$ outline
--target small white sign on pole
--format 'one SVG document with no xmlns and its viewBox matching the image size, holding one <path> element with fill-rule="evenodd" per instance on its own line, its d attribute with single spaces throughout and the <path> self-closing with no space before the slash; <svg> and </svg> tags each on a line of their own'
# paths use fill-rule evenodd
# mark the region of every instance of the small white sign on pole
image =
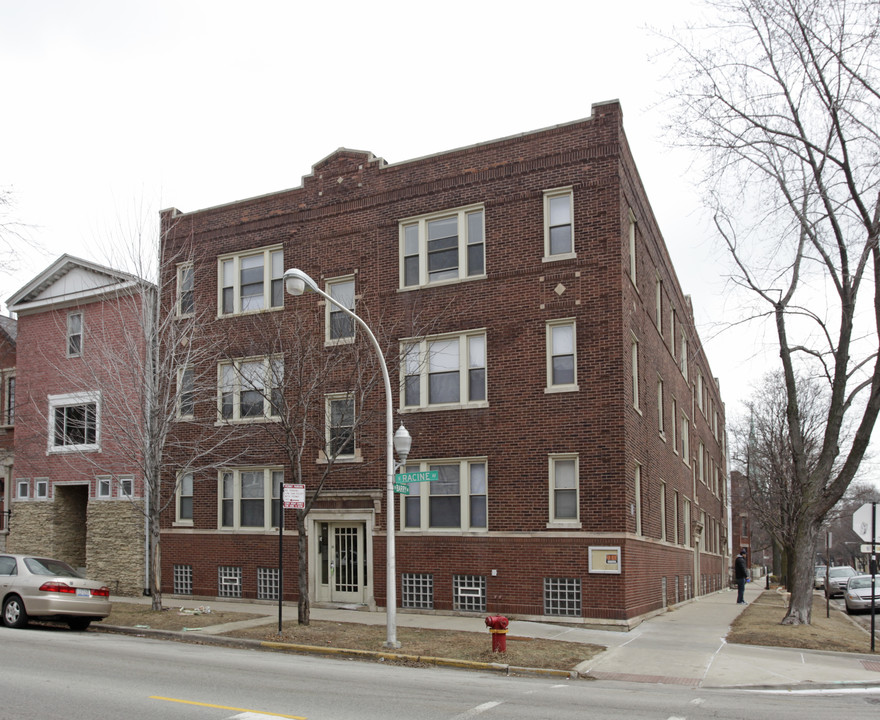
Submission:
<svg viewBox="0 0 880 720">
<path fill-rule="evenodd" d="M 282 494 L 283 505 L 284 509 L 305 509 L 305 485 L 289 484 L 284 484 Z"/>
<path fill-rule="evenodd" d="M 880 512 L 877 512 L 877 505 L 874 503 L 865 503 L 854 512 L 852 524 L 853 530 L 863 541 L 870 542 L 877 539 L 871 537 L 872 527 L 875 527 L 880 534 L 880 527 Z M 876 515 L 872 519 L 872 510 Z"/>
</svg>

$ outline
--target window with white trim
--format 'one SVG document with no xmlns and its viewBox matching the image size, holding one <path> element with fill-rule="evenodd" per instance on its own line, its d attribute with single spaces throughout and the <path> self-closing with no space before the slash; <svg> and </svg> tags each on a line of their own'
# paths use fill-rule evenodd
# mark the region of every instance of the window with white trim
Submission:
<svg viewBox="0 0 880 720">
<path fill-rule="evenodd" d="M 5 382 L 5 424 L 9 426 L 14 426 L 15 422 L 15 376 L 7 376 Z"/>
<path fill-rule="evenodd" d="M 681 422 L 681 450 L 683 462 L 688 465 L 690 464 L 689 452 L 689 420 L 686 415 L 682 415 Z"/>
<path fill-rule="evenodd" d="M 702 371 L 698 369 L 697 374 L 697 379 L 695 392 L 696 394 L 697 404 L 700 410 L 705 414 L 705 405 L 704 403 L 705 389 Z"/>
<path fill-rule="evenodd" d="M 487 509 L 487 498 L 488 488 L 486 459 L 480 458 L 443 461 L 425 461 L 407 466 L 406 472 L 437 471 L 439 476 L 437 481 L 409 483 L 409 495 L 403 496 L 402 509 L 402 530 L 486 531 L 488 526 Z"/>
<path fill-rule="evenodd" d="M 679 505 L 680 503 L 678 491 L 673 491 L 673 540 L 674 544 L 679 544 Z"/>
<path fill-rule="evenodd" d="M 192 316 L 194 312 L 194 268 L 192 262 L 179 264 L 177 267 L 177 313 L 179 317 L 185 317 Z"/>
<path fill-rule="evenodd" d="M 641 483 L 641 471 L 642 467 L 640 463 L 636 463 L 634 474 L 634 505 L 633 510 L 635 522 L 635 532 L 638 536 L 642 534 L 642 509 L 641 494 L 642 490 Z"/>
<path fill-rule="evenodd" d="M 77 357 L 81 356 L 83 345 L 83 316 L 82 312 L 70 312 L 67 317 L 67 357 Z"/>
<path fill-rule="evenodd" d="M 339 459 L 349 459 L 357 457 L 357 453 L 354 430 L 355 422 L 355 404 L 354 395 L 347 393 L 338 393 L 326 396 L 325 400 L 326 404 L 326 443 L 325 452 L 328 457 Z"/>
<path fill-rule="evenodd" d="M 112 478 L 108 476 L 100 476 L 96 478 L 96 490 L 98 498 L 108 498 L 112 497 Z"/>
<path fill-rule="evenodd" d="M 640 410 L 639 374 L 639 342 L 633 337 L 631 340 L 631 361 L 632 383 L 632 388 L 633 406 L 636 410 Z"/>
<path fill-rule="evenodd" d="M 657 275 L 655 283 L 655 324 L 660 335 L 662 338 L 663 332 L 663 280 Z"/>
<path fill-rule="evenodd" d="M 179 475 L 176 497 L 176 516 L 175 520 L 176 524 L 184 524 L 191 525 L 193 522 L 193 472 L 186 472 Z"/>
<path fill-rule="evenodd" d="M 632 283 L 637 286 L 637 268 L 636 245 L 636 217 L 630 208 L 628 215 L 628 237 L 629 259 L 629 272 Z"/>
<path fill-rule="evenodd" d="M 484 210 L 482 206 L 469 206 L 460 209 L 400 220 L 400 288 L 420 287 L 436 283 L 456 281 L 485 276 L 485 245 Z"/>
<path fill-rule="evenodd" d="M 579 517 L 579 459 L 577 454 L 554 454 L 549 456 L 549 526 L 580 526 Z"/>
<path fill-rule="evenodd" d="M 219 283 L 218 314 L 224 316 L 260 311 L 268 309 L 282 309 L 284 300 L 283 281 L 283 250 L 277 246 L 256 251 L 221 257 L 218 260 Z"/>
<path fill-rule="evenodd" d="M 664 405 L 664 383 L 662 379 L 658 377 L 657 384 L 657 396 L 658 418 L 658 430 L 661 437 L 665 438 L 665 428 Z"/>
<path fill-rule="evenodd" d="M 339 344 L 352 341 L 355 334 L 355 320 L 346 314 L 337 306 L 327 300 L 325 304 L 325 343 L 330 344 Z M 335 300 L 349 310 L 354 311 L 355 307 L 355 278 L 331 279 L 326 282 L 326 292 Z"/>
<path fill-rule="evenodd" d="M 37 478 L 34 480 L 35 488 L 35 499 L 40 499 L 44 500 L 49 498 L 49 482 L 47 478 Z"/>
<path fill-rule="evenodd" d="M 707 484 L 705 465 L 706 457 L 704 443 L 700 440 L 698 448 L 698 477 L 701 483 Z"/>
<path fill-rule="evenodd" d="M 665 482 L 661 481 L 660 486 L 659 513 L 660 511 L 660 539 L 665 542 L 667 538 L 666 498 L 667 494 L 667 486 Z"/>
<path fill-rule="evenodd" d="M 691 542 L 691 503 L 689 499 L 685 498 L 683 500 L 682 514 L 683 534 L 683 545 L 690 548 Z"/>
<path fill-rule="evenodd" d="M 546 392 L 563 392 L 580 390 L 577 381 L 576 324 L 575 319 L 567 318 L 558 320 L 549 321 L 546 326 L 547 368 L 547 383 Z"/>
<path fill-rule="evenodd" d="M 219 525 L 221 529 L 269 530 L 277 526 L 278 518 L 276 506 L 284 476 L 283 470 L 279 468 L 244 468 L 222 470 L 219 475 Z"/>
<path fill-rule="evenodd" d="M 218 413 L 221 421 L 257 421 L 279 416 L 282 401 L 281 390 L 283 379 L 283 356 L 268 357 L 243 359 L 221 362 L 218 367 L 219 392 L 218 397 Z"/>
<path fill-rule="evenodd" d="M 129 499 L 133 497 L 134 491 L 134 481 L 132 477 L 121 477 L 117 479 L 119 497 L 122 498 Z"/>
<path fill-rule="evenodd" d="M 672 434 L 671 441 L 671 446 L 674 453 L 678 454 L 678 412 L 677 408 L 678 406 L 677 401 L 673 396 L 671 404 L 671 425 L 670 425 Z"/>
<path fill-rule="evenodd" d="M 573 241 L 573 194 L 571 188 L 561 188 L 544 192 L 544 262 L 575 257 Z"/>
<path fill-rule="evenodd" d="M 178 417 L 188 419 L 194 417 L 194 405 L 195 401 L 194 384 L 194 372 L 191 366 L 178 371 Z"/>
<path fill-rule="evenodd" d="M 28 499 L 30 494 L 30 481 L 26 479 L 16 480 L 16 499 L 22 500 L 24 499 Z"/>
<path fill-rule="evenodd" d="M 48 450 L 53 453 L 100 450 L 100 419 L 101 397 L 100 392 L 85 392 L 65 395 L 49 395 L 49 407 Z"/>
<path fill-rule="evenodd" d="M 401 346 L 403 374 L 401 396 L 404 409 L 449 409 L 487 406 L 486 353 L 486 338 L 485 329 L 462 334 L 435 336 L 419 340 L 403 341 Z"/>
<path fill-rule="evenodd" d="M 682 374 L 687 381 L 688 377 L 688 339 L 683 329 L 680 338 L 680 354 L 679 359 L 680 363 L 680 367 Z"/>
</svg>

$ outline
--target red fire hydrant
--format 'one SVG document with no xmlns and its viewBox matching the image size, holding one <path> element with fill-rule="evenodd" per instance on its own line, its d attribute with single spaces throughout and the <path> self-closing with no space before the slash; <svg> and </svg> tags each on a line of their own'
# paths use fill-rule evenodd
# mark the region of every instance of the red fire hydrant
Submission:
<svg viewBox="0 0 880 720">
<path fill-rule="evenodd" d="M 489 628 L 492 635 L 492 653 L 501 653 L 506 652 L 506 637 L 509 620 L 503 616 L 490 616 L 485 619 L 485 623 Z"/>
</svg>

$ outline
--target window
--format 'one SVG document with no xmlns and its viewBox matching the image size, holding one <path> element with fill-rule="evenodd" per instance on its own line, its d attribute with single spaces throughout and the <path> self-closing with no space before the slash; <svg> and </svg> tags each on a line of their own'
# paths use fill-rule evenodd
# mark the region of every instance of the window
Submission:
<svg viewBox="0 0 880 720">
<path fill-rule="evenodd" d="M 689 453 L 689 420 L 686 415 L 682 415 L 681 422 L 681 447 L 682 459 L 685 464 L 690 464 Z"/>
<path fill-rule="evenodd" d="M 264 600 L 277 600 L 279 587 L 280 576 L 278 567 L 271 568 L 257 567 L 257 598 Z"/>
<path fill-rule="evenodd" d="M 15 376 L 6 378 L 5 414 L 5 421 L 7 425 L 12 426 L 15 424 Z"/>
<path fill-rule="evenodd" d="M 578 391 L 576 372 L 576 325 L 574 319 L 565 319 L 548 322 L 546 328 L 547 358 L 547 385 L 546 392 Z"/>
<path fill-rule="evenodd" d="M 219 519 L 221 529 L 238 529 L 269 530 L 278 525 L 277 512 L 273 512 L 273 505 L 277 505 L 280 486 L 283 482 L 283 470 L 275 468 L 223 470 L 220 474 L 220 496 Z"/>
<path fill-rule="evenodd" d="M 437 471 L 439 476 L 437 481 L 413 483 L 409 485 L 409 495 L 403 497 L 403 530 L 487 530 L 487 468 L 485 459 L 466 460 L 426 462 L 406 466 L 406 472 L 427 471 Z"/>
<path fill-rule="evenodd" d="M 233 566 L 218 566 L 218 597 L 240 598 L 242 591 L 242 568 Z"/>
<path fill-rule="evenodd" d="M 219 365 L 219 414 L 222 419 L 228 421 L 250 421 L 266 419 L 279 415 L 282 402 L 281 389 L 283 378 L 283 359 L 279 356 L 225 362 Z"/>
<path fill-rule="evenodd" d="M 419 287 L 440 282 L 456 281 L 485 275 L 484 211 L 482 207 L 475 206 L 447 212 L 407 219 L 400 222 L 400 236 L 401 256 L 400 268 L 401 288 Z"/>
<path fill-rule="evenodd" d="M 34 480 L 35 486 L 35 499 L 48 499 L 49 495 L 49 484 L 48 479 L 42 479 L 39 478 Z"/>
<path fill-rule="evenodd" d="M 108 498 L 112 497 L 112 479 L 109 477 L 97 477 L 97 498 Z"/>
<path fill-rule="evenodd" d="M 705 468 L 705 462 L 706 458 L 704 444 L 700 440 L 698 450 L 698 477 L 701 483 L 707 484 Z"/>
<path fill-rule="evenodd" d="M 678 316 L 674 308 L 670 310 L 670 351 L 673 358 L 676 356 L 676 337 L 677 317 Z"/>
<path fill-rule="evenodd" d="M 548 526 L 580 526 L 579 519 L 579 468 L 578 455 L 551 455 L 549 459 L 549 467 L 550 509 Z"/>
<path fill-rule="evenodd" d="M 402 573 L 402 608 L 425 609 L 434 610 L 434 591 L 433 574 Z"/>
<path fill-rule="evenodd" d="M 100 394 L 87 392 L 65 395 L 49 396 L 49 452 L 84 451 L 100 451 Z"/>
<path fill-rule="evenodd" d="M 685 379 L 688 379 L 688 341 L 685 333 L 682 329 L 681 336 L 680 355 L 679 359 L 681 372 Z"/>
<path fill-rule="evenodd" d="M 673 499 L 673 540 L 674 544 L 679 544 L 679 492 L 674 490 Z"/>
<path fill-rule="evenodd" d="M 178 308 L 177 306 L 178 316 L 182 317 L 194 314 L 194 269 L 192 263 L 186 263 L 177 266 Z"/>
<path fill-rule="evenodd" d="M 270 308 L 283 308 L 283 251 L 279 248 L 267 248 L 253 253 L 223 257 L 219 259 L 220 288 L 219 307 L 221 316 L 259 311 Z"/>
<path fill-rule="evenodd" d="M 402 345 L 403 367 L 403 387 L 401 393 L 404 409 L 428 408 L 447 409 L 462 407 L 486 407 L 486 341 L 485 330 L 470 333 L 450 336 L 438 336 L 417 341 L 405 341 Z"/>
<path fill-rule="evenodd" d="M 661 338 L 663 333 L 663 283 L 660 277 L 658 275 L 655 282 L 655 323 Z"/>
<path fill-rule="evenodd" d="M 73 312 L 68 314 L 67 319 L 67 357 L 78 357 L 82 354 L 83 331 L 82 312 Z"/>
<path fill-rule="evenodd" d="M 579 617 L 581 613 L 581 580 L 576 578 L 544 578 L 544 614 L 554 616 L 570 616 Z"/>
<path fill-rule="evenodd" d="M 633 511 L 635 522 L 635 532 L 638 536 L 642 534 L 642 515 L 641 492 L 641 465 L 636 463 L 634 475 L 634 502 Z"/>
<path fill-rule="evenodd" d="M 685 498 L 683 500 L 682 516 L 683 530 L 683 545 L 690 548 L 691 542 L 691 526 L 690 528 L 691 504 L 689 499 Z"/>
<path fill-rule="evenodd" d="M 658 378 L 657 385 L 657 396 L 658 418 L 658 428 L 660 436 L 665 439 L 664 399 L 664 384 L 662 378 Z"/>
<path fill-rule="evenodd" d="M 327 344 L 334 344 L 353 340 L 355 333 L 355 320 L 346 314 L 335 305 L 328 301 L 325 305 L 325 324 L 326 330 L 325 337 Z M 355 283 L 354 278 L 328 281 L 326 285 L 326 292 L 335 300 L 351 311 L 355 309 Z"/>
<path fill-rule="evenodd" d="M 173 591 L 175 595 L 192 595 L 192 565 L 183 565 L 175 564 L 173 567 Z"/>
<path fill-rule="evenodd" d="M 671 429 L 672 433 L 671 444 L 674 453 L 678 454 L 678 439 L 677 434 L 678 420 L 677 401 L 673 397 L 671 407 Z"/>
<path fill-rule="evenodd" d="M 573 215 L 572 206 L 573 198 L 571 189 L 566 188 L 545 192 L 544 197 L 544 261 L 574 257 L 573 236 Z"/>
<path fill-rule="evenodd" d="M 640 410 L 639 379 L 639 343 L 634 337 L 631 342 L 631 354 L 632 376 L 632 388 L 633 406 L 636 410 Z"/>
<path fill-rule="evenodd" d="M 188 472 L 180 474 L 178 481 L 176 504 L 176 523 L 181 524 L 192 524 L 193 520 L 193 473 Z"/>
<path fill-rule="evenodd" d="M 486 612 L 486 576 L 462 575 L 454 574 L 453 579 L 453 610 L 465 611 Z"/>
<path fill-rule="evenodd" d="M 628 219 L 628 238 L 629 260 L 629 272 L 631 280 L 637 286 L 637 269 L 636 246 L 636 219 L 634 214 L 630 208 Z"/>
<path fill-rule="evenodd" d="M 659 503 L 660 517 L 660 539 L 665 542 L 667 538 L 666 500 L 667 490 L 666 483 L 661 481 L 660 486 L 660 499 Z"/>
<path fill-rule="evenodd" d="M 134 488 L 133 487 L 133 478 L 129 477 L 122 477 L 118 479 L 119 495 L 122 498 L 129 498 L 133 497 Z"/>
<path fill-rule="evenodd" d="M 16 484 L 16 498 L 20 500 L 29 498 L 29 494 L 30 485 L 29 480 L 18 480 Z"/>
<path fill-rule="evenodd" d="M 705 408 L 704 399 L 705 389 L 702 371 L 698 370 L 697 375 L 696 389 L 695 390 L 698 408 L 705 414 Z"/>
<path fill-rule="evenodd" d="M 178 407 L 178 416 L 181 418 L 190 418 L 194 417 L 194 404 L 195 400 L 194 385 L 194 372 L 192 368 L 185 368 L 179 372 Z"/>
<path fill-rule="evenodd" d="M 355 404 L 353 395 L 347 394 L 336 394 L 326 397 L 326 455 L 330 458 L 352 458 L 356 456 L 356 449 L 354 433 L 355 417 Z"/>
</svg>

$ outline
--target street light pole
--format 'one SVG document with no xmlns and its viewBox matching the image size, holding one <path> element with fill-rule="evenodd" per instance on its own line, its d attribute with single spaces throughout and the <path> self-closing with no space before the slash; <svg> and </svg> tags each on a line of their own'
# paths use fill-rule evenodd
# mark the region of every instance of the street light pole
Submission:
<svg viewBox="0 0 880 720">
<path fill-rule="evenodd" d="M 374 334 L 361 318 L 327 293 L 321 290 L 313 279 L 299 269 L 287 269 L 283 276 L 285 287 L 288 293 L 294 296 L 302 295 L 307 289 L 318 294 L 356 322 L 368 336 L 378 356 L 383 377 L 386 399 L 386 451 L 387 455 L 386 490 L 387 533 L 386 546 L 386 640 L 384 644 L 386 648 L 400 648 L 396 635 L 396 576 L 394 476 L 395 472 L 394 445 L 399 436 L 398 448 L 404 463 L 409 451 L 411 439 L 403 426 L 396 437 L 393 430 L 393 408 L 390 379 L 383 352 Z"/>
</svg>

